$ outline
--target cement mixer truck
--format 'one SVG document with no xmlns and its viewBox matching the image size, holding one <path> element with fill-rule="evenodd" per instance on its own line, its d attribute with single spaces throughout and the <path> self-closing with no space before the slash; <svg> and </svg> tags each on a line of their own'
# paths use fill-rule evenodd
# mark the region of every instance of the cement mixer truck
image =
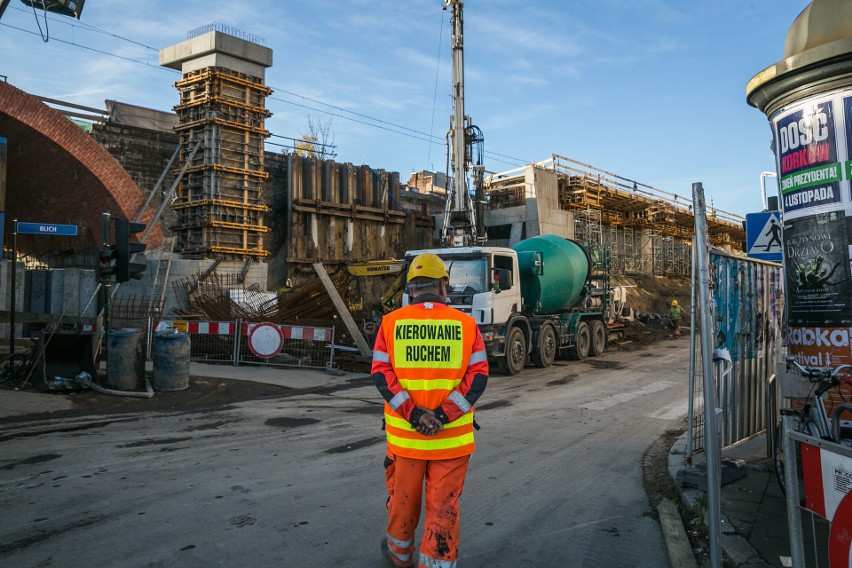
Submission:
<svg viewBox="0 0 852 568">
<path fill-rule="evenodd" d="M 542 235 L 519 241 L 513 248 L 476 246 L 407 251 L 405 257 L 407 266 L 416 255 L 430 251 L 442 258 L 449 274 L 448 304 L 472 316 L 478 324 L 486 344 L 490 363 L 496 363 L 502 374 L 517 375 L 530 360 L 537 367 L 548 368 L 557 358 L 578 360 L 604 353 L 610 334 L 623 332 L 625 325 L 612 311 L 612 291 L 609 284 L 608 261 L 604 250 L 590 250 L 575 241 L 553 235 Z M 403 298 L 404 305 L 408 300 L 407 293 Z"/>
</svg>

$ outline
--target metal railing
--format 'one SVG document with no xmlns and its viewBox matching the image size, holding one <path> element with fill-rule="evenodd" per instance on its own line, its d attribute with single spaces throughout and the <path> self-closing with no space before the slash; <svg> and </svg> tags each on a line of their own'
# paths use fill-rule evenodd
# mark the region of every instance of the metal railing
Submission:
<svg viewBox="0 0 852 568">
<path fill-rule="evenodd" d="M 266 45 L 266 41 L 263 37 L 243 31 L 235 27 L 217 22 L 213 22 L 188 31 L 187 36 L 188 40 L 210 32 L 215 31 L 235 37 L 253 43 L 264 46 Z"/>
<path fill-rule="evenodd" d="M 775 439 L 776 433 L 775 425 L 778 422 L 780 405 L 779 402 L 779 392 L 776 373 L 767 378 L 764 402 L 764 423 L 766 431 L 766 458 L 773 458 L 775 445 L 779 441 Z"/>
</svg>

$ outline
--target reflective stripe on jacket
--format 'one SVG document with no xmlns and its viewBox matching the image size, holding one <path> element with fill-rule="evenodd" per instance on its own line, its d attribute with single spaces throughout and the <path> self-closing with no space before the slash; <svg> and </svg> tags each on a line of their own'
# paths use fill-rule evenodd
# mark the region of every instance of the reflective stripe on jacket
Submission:
<svg viewBox="0 0 852 568">
<path fill-rule="evenodd" d="M 464 313 L 440 303 L 424 302 L 406 306 L 384 316 L 374 349 L 373 373 L 383 373 L 389 393 L 384 408 L 386 431 L 389 450 L 396 455 L 418 459 L 449 459 L 471 454 L 474 450 L 473 419 L 473 408 L 465 398 L 476 375 L 486 378 L 488 370 L 484 344 L 474 320 Z M 450 421 L 444 425 L 444 429 L 433 436 L 420 435 L 407 420 L 415 404 L 432 410 L 443 406 L 449 408 Z"/>
</svg>

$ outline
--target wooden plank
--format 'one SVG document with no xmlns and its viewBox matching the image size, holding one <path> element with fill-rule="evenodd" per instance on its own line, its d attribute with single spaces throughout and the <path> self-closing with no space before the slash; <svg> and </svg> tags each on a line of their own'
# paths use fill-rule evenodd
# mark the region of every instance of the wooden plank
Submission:
<svg viewBox="0 0 852 568">
<path fill-rule="evenodd" d="M 341 297 L 331 281 L 322 263 L 313 263 L 313 267 L 330 297 L 350 334 L 353 338 L 362 356 L 372 356 L 372 350 L 367 343 Z"/>
<path fill-rule="evenodd" d="M 683 526 L 680 515 L 672 501 L 662 500 L 657 507 L 661 525 L 669 555 L 670 563 L 673 568 L 695 568 L 697 564 L 689 541 Z"/>
</svg>

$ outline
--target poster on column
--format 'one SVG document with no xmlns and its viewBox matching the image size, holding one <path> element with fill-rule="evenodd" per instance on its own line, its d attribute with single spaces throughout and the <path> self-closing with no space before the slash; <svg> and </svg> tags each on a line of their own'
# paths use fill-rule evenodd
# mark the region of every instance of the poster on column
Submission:
<svg viewBox="0 0 852 568">
<path fill-rule="evenodd" d="M 788 306 L 788 320 L 790 324 L 820 324 L 847 325 L 852 323 L 852 282 L 850 276 L 846 218 L 842 209 L 784 221 L 784 259 Z"/>
<path fill-rule="evenodd" d="M 847 96 L 842 99 L 842 106 L 844 111 L 847 157 L 848 158 L 844 163 L 844 176 L 846 180 L 852 180 L 852 96 Z M 849 192 L 852 193 L 852 181 L 848 185 Z M 850 195 L 850 199 L 852 199 L 852 195 Z"/>
<path fill-rule="evenodd" d="M 841 201 L 840 183 L 842 179 L 842 165 L 838 160 L 838 151 L 833 100 L 817 100 L 809 102 L 795 110 L 781 114 L 774 120 L 774 132 L 783 209 L 785 213 L 837 203 Z"/>
</svg>

